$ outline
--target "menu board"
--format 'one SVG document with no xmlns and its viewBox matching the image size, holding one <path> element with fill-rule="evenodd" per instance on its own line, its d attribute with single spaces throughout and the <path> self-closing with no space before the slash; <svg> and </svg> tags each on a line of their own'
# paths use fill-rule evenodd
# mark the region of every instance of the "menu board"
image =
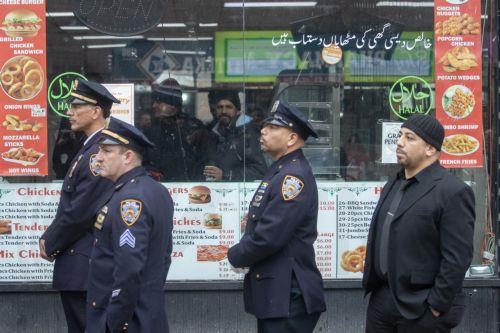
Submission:
<svg viewBox="0 0 500 333">
<path fill-rule="evenodd" d="M 0 176 L 22 176 L 31 175 L 42 176 L 48 174 L 47 138 L 46 55 L 46 40 L 45 1 L 32 1 L 28 2 L 11 1 L 0 4 L 0 17 L 2 24 L 0 35 L 1 50 L 0 55 L 0 111 Z"/>
<path fill-rule="evenodd" d="M 52 272 L 53 264 L 40 258 L 38 240 L 50 224 L 56 213 L 60 194 L 60 184 L 33 185 L 29 184 L 0 184 L 0 282 L 50 282 L 52 278 Z"/>
<path fill-rule="evenodd" d="M 435 66 L 436 78 L 435 82 L 436 100 L 436 116 L 442 123 L 445 129 L 445 137 L 442 149 L 441 164 L 446 167 L 455 168 L 483 167 L 482 83 L 482 57 L 481 34 L 481 4 L 479 0 L 436 0 L 435 5 Z"/>
<path fill-rule="evenodd" d="M 173 238 L 172 262 L 167 280 L 233 280 L 242 279 L 243 275 L 232 272 L 227 259 L 227 249 L 237 243 L 244 233 L 244 224 L 249 204 L 259 183 L 165 183 L 174 201 Z M 365 246 L 372 214 L 382 189 L 383 183 L 374 182 L 352 183 L 318 182 L 318 236 L 314 245 L 317 265 L 324 279 L 361 278 L 364 267 Z M 0 184 L 0 282 L 50 282 L 52 278 L 52 264 L 39 258 L 38 239 L 51 223 L 56 213 L 60 194 L 60 183 L 52 184 Z"/>
</svg>

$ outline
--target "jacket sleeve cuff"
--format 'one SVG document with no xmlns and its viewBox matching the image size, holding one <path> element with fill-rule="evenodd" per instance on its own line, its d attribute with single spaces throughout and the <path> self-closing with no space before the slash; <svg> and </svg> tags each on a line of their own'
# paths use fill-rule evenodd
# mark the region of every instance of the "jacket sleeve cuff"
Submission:
<svg viewBox="0 0 500 333">
<path fill-rule="evenodd" d="M 431 290 L 431 294 L 427 300 L 427 302 L 432 308 L 433 309 L 442 313 L 445 313 L 449 311 L 451 307 L 452 304 L 451 303 L 447 303 L 440 301 L 434 299 L 432 295 L 432 291 Z"/>
</svg>

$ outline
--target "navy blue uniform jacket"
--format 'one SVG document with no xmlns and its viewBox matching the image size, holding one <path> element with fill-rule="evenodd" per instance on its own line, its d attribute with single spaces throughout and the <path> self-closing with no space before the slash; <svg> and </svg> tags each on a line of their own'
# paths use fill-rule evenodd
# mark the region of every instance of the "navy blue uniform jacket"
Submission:
<svg viewBox="0 0 500 333">
<path fill-rule="evenodd" d="M 173 217 L 173 202 L 166 188 L 148 176 L 143 167 L 137 167 L 124 174 L 117 180 L 114 193 L 99 211 L 95 220 L 96 236 L 91 262 L 87 300 L 87 332 L 92 333 L 105 333 L 107 329 L 112 332 L 121 332 L 125 327 L 127 332 L 135 333 L 156 332 L 161 333 L 168 332 L 168 326 L 165 314 L 164 293 L 164 286 L 171 261 Z"/>
<path fill-rule="evenodd" d="M 316 183 L 310 166 L 301 150 L 296 150 L 277 160 L 269 169 L 265 175 L 250 204 L 246 229 L 239 243 L 229 249 L 228 260 L 235 267 L 250 267 L 249 273 L 245 275 L 244 288 L 245 310 L 261 319 L 269 318 L 288 317 L 289 313 L 292 272 L 294 273 L 302 293 L 308 313 L 324 312 L 326 308 L 324 298 L 322 277 L 316 265 L 313 244 L 317 237 L 318 196 Z"/>
<path fill-rule="evenodd" d="M 55 290 L 70 291 L 83 291 L 87 289 L 89 259 L 92 248 L 93 240 L 92 232 L 94 215 L 99 207 L 98 202 L 103 193 L 112 188 L 112 182 L 98 175 L 99 170 L 95 158 L 99 149 L 97 142 L 100 136 L 99 131 L 82 147 L 71 163 L 64 180 L 57 212 L 53 221 L 41 238 L 45 240 L 46 254 L 56 259 L 53 276 L 53 286 Z"/>
</svg>

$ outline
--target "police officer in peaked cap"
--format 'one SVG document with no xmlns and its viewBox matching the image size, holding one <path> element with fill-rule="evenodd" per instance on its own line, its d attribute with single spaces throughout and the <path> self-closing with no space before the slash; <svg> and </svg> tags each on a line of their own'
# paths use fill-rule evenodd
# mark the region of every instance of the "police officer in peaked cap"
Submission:
<svg viewBox="0 0 500 333">
<path fill-rule="evenodd" d="M 245 232 L 239 243 L 230 248 L 228 252 L 228 260 L 236 271 L 245 271 L 244 287 L 245 310 L 257 317 L 259 333 L 306 333 L 313 332 L 321 313 L 326 309 L 324 298 L 322 277 L 316 265 L 313 244 L 317 236 L 318 197 L 316 183 L 310 166 L 301 149 L 309 136 L 318 137 L 306 117 L 297 109 L 281 101 L 277 101 L 272 108 L 272 116 L 264 121 L 260 142 L 262 150 L 273 158 L 274 162 L 266 172 L 250 204 Z"/>
<path fill-rule="evenodd" d="M 164 308 L 164 286 L 171 261 L 173 217 L 173 202 L 166 188 L 148 176 L 141 164 L 145 150 L 154 146 L 147 137 L 132 125 L 114 119 L 108 128 L 102 131 L 99 154 L 97 160 L 101 168 L 101 175 L 114 182 L 114 188 L 104 200 L 94 219 L 95 238 L 91 261 L 87 302 L 87 329 L 90 333 L 123 332 L 143 333 L 148 332 L 168 332 L 168 325 Z"/>
<path fill-rule="evenodd" d="M 39 243 L 42 258 L 55 262 L 53 276 L 53 288 L 60 292 L 69 333 L 85 332 L 85 307 L 89 261 L 93 241 L 92 230 L 94 213 L 97 209 L 97 203 L 100 196 L 112 187 L 112 182 L 99 176 L 99 166 L 96 160 L 99 146 L 97 142 L 109 116 L 112 104 L 119 102 L 105 87 L 98 83 L 81 80 L 76 80 L 71 91 L 70 107 L 67 112 L 72 131 L 85 133 L 86 138 L 85 142 L 71 163 L 63 183 L 58 209 L 54 220 L 42 236 Z"/>
</svg>

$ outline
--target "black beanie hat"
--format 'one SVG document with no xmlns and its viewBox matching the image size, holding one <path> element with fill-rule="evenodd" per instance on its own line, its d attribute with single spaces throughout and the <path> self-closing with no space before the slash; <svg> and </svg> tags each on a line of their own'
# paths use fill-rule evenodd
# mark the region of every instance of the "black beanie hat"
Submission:
<svg viewBox="0 0 500 333">
<path fill-rule="evenodd" d="M 426 142 L 434 147 L 440 152 L 444 137 L 444 129 L 440 122 L 435 118 L 429 115 L 418 114 L 414 114 L 407 119 L 401 126 L 407 128 L 415 133 Z"/>
<path fill-rule="evenodd" d="M 169 78 L 165 80 L 159 85 L 155 86 L 154 85 L 153 89 L 152 97 L 154 101 L 158 101 L 166 103 L 166 104 L 180 108 L 182 107 L 182 91 L 180 85 L 175 79 Z"/>
<path fill-rule="evenodd" d="M 235 106 L 237 110 L 241 110 L 241 105 L 239 97 L 238 92 L 234 90 L 228 90 L 224 91 L 221 91 L 217 93 L 216 94 L 216 103 L 217 103 L 222 100 L 227 100 L 229 101 Z"/>
</svg>

